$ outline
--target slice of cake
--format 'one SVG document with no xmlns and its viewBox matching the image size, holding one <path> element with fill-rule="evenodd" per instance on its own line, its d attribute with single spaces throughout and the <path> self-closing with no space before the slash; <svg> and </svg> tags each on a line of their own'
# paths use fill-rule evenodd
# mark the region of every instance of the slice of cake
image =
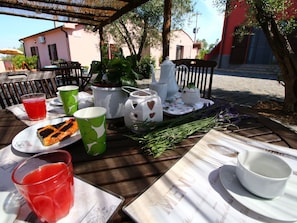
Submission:
<svg viewBox="0 0 297 223">
<path fill-rule="evenodd" d="M 49 146 L 59 142 L 67 138 L 68 138 L 78 130 L 78 126 L 76 120 L 72 118 L 57 124 L 53 125 L 48 125 L 37 129 L 37 135 L 38 137 L 41 141 L 44 146 Z"/>
</svg>

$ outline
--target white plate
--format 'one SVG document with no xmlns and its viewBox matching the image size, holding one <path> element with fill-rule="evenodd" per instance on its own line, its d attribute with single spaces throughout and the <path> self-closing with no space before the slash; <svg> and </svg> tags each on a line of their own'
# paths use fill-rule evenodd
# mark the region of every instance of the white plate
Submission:
<svg viewBox="0 0 297 223">
<path fill-rule="evenodd" d="M 55 98 L 51 100 L 50 103 L 51 105 L 56 106 L 63 106 L 63 104 L 61 100 L 58 99 L 60 98 Z"/>
<path fill-rule="evenodd" d="M 16 150 L 20 152 L 29 153 L 38 153 L 61 148 L 69 145 L 77 141 L 82 138 L 81 137 L 79 130 L 70 137 L 58 143 L 54 144 L 50 146 L 44 146 L 41 142 L 37 135 L 37 129 L 46 125 L 52 124 L 56 124 L 64 121 L 70 119 L 69 117 L 62 117 L 56 119 L 44 121 L 29 127 L 25 129 L 16 135 L 12 141 L 12 147 Z"/>
<path fill-rule="evenodd" d="M 271 200 L 267 199 L 264 199 L 252 194 L 245 189 L 243 187 L 237 179 L 235 171 L 236 167 L 229 165 L 225 165 L 220 168 L 219 173 L 220 179 L 223 186 L 232 197 L 244 206 L 257 213 L 268 218 L 280 221 L 292 222 L 297 221 L 297 202 L 296 195 L 297 181 L 297 177 L 293 176 L 291 178 L 288 182 L 285 191 L 284 195 Z"/>
<path fill-rule="evenodd" d="M 0 223 L 13 223 L 16 218 L 20 207 L 18 203 L 12 202 L 12 196 L 11 192 L 4 191 L 0 191 L 0 206 L 1 204 L 0 213 Z"/>
</svg>

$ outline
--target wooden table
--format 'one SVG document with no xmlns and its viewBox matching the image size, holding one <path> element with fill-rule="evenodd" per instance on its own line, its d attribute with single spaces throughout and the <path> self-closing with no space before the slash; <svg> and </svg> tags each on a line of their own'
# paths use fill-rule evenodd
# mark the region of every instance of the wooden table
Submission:
<svg viewBox="0 0 297 223">
<path fill-rule="evenodd" d="M 119 195 L 125 198 L 124 206 L 142 192 L 167 171 L 171 167 L 190 149 L 199 141 L 204 134 L 195 134 L 182 142 L 175 149 L 166 152 L 158 158 L 154 158 L 145 154 L 138 143 L 126 137 L 127 131 L 121 122 L 108 122 L 107 150 L 104 154 L 96 157 L 88 156 L 85 152 L 81 140 L 65 148 L 71 153 L 73 157 L 74 173 L 83 179 L 97 186 L 102 187 Z M 251 115 L 246 117 L 238 124 L 238 128 L 226 130 L 227 133 L 232 133 L 254 139 L 274 144 L 297 149 L 297 134 L 293 132 L 281 125 L 266 118 L 257 116 L 253 114 L 245 108 L 239 108 L 240 111 Z M 26 126 L 11 113 L 5 110 L 0 110 L 0 127 L 1 143 L 0 148 L 10 144 L 14 136 Z M 120 210 L 113 216 L 111 222 L 128 222 L 132 220 Z"/>
</svg>

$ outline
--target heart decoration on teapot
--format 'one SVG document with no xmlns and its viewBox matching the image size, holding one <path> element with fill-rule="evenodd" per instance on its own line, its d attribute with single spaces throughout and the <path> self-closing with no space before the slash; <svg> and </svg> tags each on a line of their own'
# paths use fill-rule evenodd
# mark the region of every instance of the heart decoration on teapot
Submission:
<svg viewBox="0 0 297 223">
<path fill-rule="evenodd" d="M 153 118 L 155 115 L 155 113 L 151 113 L 149 114 L 150 118 Z"/>
<path fill-rule="evenodd" d="M 157 92 L 149 89 L 138 89 L 135 91 L 131 92 L 129 97 L 125 104 L 124 118 L 125 124 L 127 127 L 136 132 L 143 131 L 144 127 L 149 125 L 143 124 L 146 122 L 159 122 L 163 120 L 163 109 L 160 97 L 158 96 Z M 132 88 L 126 86 L 121 88 L 126 91 L 125 88 Z"/>
<path fill-rule="evenodd" d="M 155 103 L 155 101 L 151 101 L 147 102 L 147 104 L 151 111 L 152 110 L 153 110 Z"/>
</svg>

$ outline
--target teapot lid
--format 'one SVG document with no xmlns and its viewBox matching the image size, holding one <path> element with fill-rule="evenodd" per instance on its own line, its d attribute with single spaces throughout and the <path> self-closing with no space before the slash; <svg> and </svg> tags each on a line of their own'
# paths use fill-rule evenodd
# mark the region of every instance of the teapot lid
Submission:
<svg viewBox="0 0 297 223">
<path fill-rule="evenodd" d="M 160 66 L 165 66 L 163 65 L 167 66 L 165 65 L 169 66 L 168 65 L 172 66 L 173 65 L 174 66 L 175 65 L 170 59 L 169 61 L 169 57 L 167 56 Z"/>
<path fill-rule="evenodd" d="M 186 92 L 192 93 L 196 93 L 199 92 L 199 89 L 196 87 L 184 87 L 183 90 L 184 94 Z"/>
</svg>

